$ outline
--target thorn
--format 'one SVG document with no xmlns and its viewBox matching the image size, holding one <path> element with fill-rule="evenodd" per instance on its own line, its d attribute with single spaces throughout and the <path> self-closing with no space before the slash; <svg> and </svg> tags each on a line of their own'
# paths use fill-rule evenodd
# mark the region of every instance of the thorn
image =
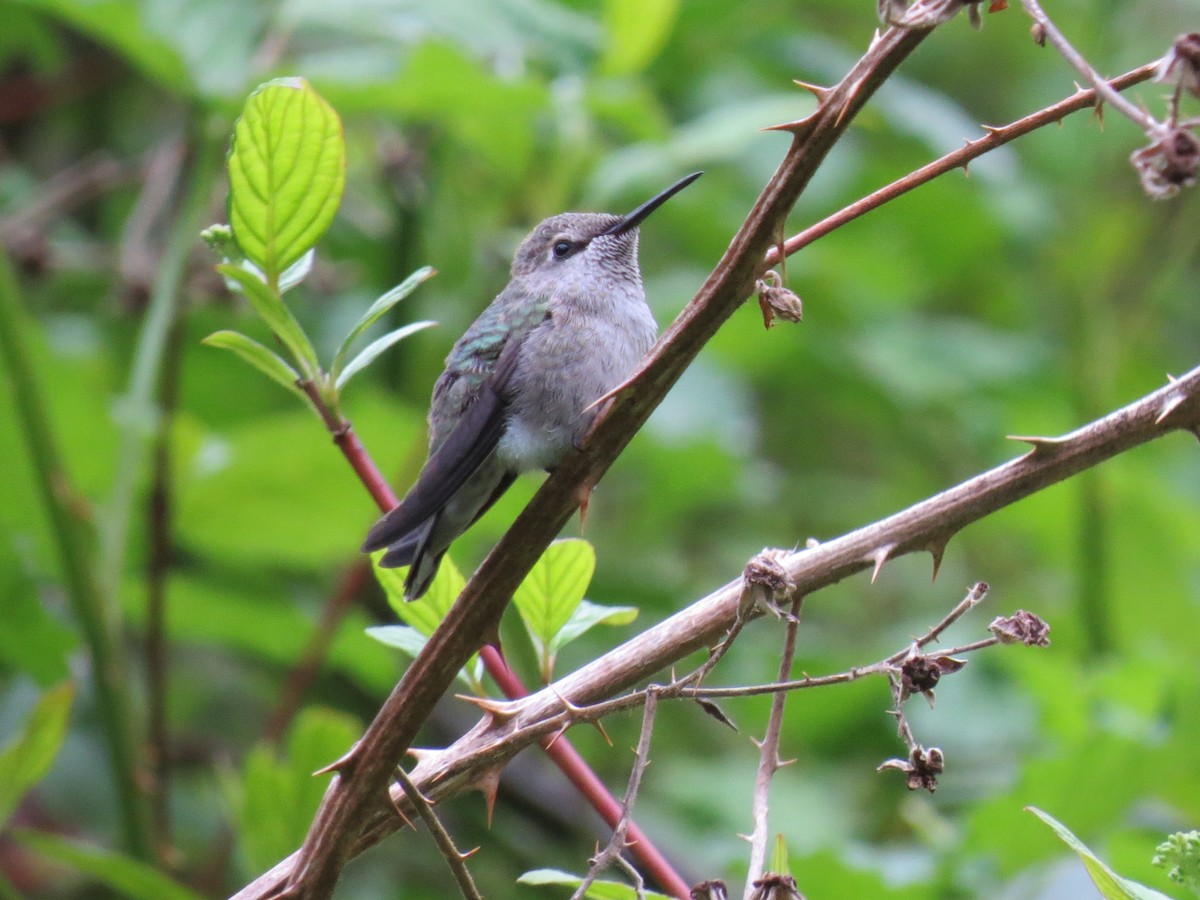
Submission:
<svg viewBox="0 0 1200 900">
<path fill-rule="evenodd" d="M 479 852 L 481 846 L 477 846 L 463 853 L 459 853 L 458 856 L 461 861 L 465 861 Z"/>
<path fill-rule="evenodd" d="M 600 719 L 596 719 L 593 724 L 596 729 L 610 747 L 614 746 L 611 738 L 605 729 Z"/>
<path fill-rule="evenodd" d="M 396 800 L 389 791 L 388 796 L 392 810 L 396 815 L 407 827 L 416 829 L 411 819 L 405 814 Z"/>
<path fill-rule="evenodd" d="M 581 534 L 585 530 L 587 513 L 594 485 L 584 482 L 578 486 L 575 492 L 575 500 L 579 506 L 580 518 L 580 528 Z"/>
<path fill-rule="evenodd" d="M 1006 439 L 1028 443 L 1032 446 L 1030 454 L 1036 456 L 1051 456 L 1063 449 L 1068 443 L 1067 439 L 1038 436 L 1007 435 Z"/>
<path fill-rule="evenodd" d="M 467 789 L 477 789 L 484 795 L 487 813 L 486 817 L 487 827 L 491 827 L 493 819 L 494 808 L 497 795 L 503 766 L 498 766 L 484 771 L 467 785 Z"/>
<path fill-rule="evenodd" d="M 794 78 L 793 83 L 815 96 L 818 102 L 823 102 L 827 96 L 831 93 L 831 88 L 821 86 L 802 81 Z"/>
<path fill-rule="evenodd" d="M 482 710 L 492 718 L 496 724 L 504 724 L 516 717 L 518 713 L 517 704 L 510 702 L 493 700 L 488 698 L 465 694 L 454 694 L 455 698 L 475 706 Z"/>
<path fill-rule="evenodd" d="M 948 538 L 944 539 L 938 539 L 930 543 L 927 548 L 932 557 L 933 563 L 931 581 L 936 581 L 948 542 Z"/>
<path fill-rule="evenodd" d="M 345 754 L 329 764 L 312 772 L 313 777 L 334 773 L 339 775 L 350 774 L 357 764 L 357 758 L 359 743 L 357 742 Z"/>
<path fill-rule="evenodd" d="M 1181 391 L 1168 396 L 1164 402 L 1155 421 L 1155 425 L 1162 425 L 1167 418 L 1186 401 L 1187 395 Z"/>
<path fill-rule="evenodd" d="M 1004 127 L 1000 127 L 983 124 L 980 127 L 989 135 L 1001 135 L 1005 131 Z"/>
<path fill-rule="evenodd" d="M 871 577 L 872 584 L 875 582 L 883 566 L 889 559 L 895 550 L 897 545 L 893 543 L 884 545 L 877 549 L 871 557 L 874 561 L 874 566 Z"/>
<path fill-rule="evenodd" d="M 766 131 L 784 131 L 789 132 L 796 137 L 800 137 L 808 133 L 812 127 L 812 117 L 809 116 L 802 119 L 763 127 L 759 130 Z"/>
<path fill-rule="evenodd" d="M 636 377 L 636 373 L 612 389 L 598 398 L 583 409 L 582 412 L 586 413 L 597 408 L 602 404 L 612 399 L 625 390 L 633 385 Z"/>
<path fill-rule="evenodd" d="M 781 759 L 777 757 L 775 763 L 777 768 L 783 768 L 794 764 L 797 762 L 797 758 Z"/>
<path fill-rule="evenodd" d="M 551 737 L 542 744 L 544 750 L 549 750 L 567 730 L 570 726 L 571 722 L 565 722 L 559 730 Z"/>
</svg>

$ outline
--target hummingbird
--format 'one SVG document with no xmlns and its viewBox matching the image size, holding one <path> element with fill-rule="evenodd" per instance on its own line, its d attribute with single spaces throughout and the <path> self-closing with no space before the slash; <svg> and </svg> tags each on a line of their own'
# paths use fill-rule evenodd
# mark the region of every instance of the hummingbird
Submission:
<svg viewBox="0 0 1200 900">
<path fill-rule="evenodd" d="M 520 473 L 542 469 L 551 471 L 570 449 L 579 446 L 595 418 L 597 402 L 621 384 L 657 339 L 657 325 L 646 303 L 638 260 L 639 225 L 656 209 L 703 174 L 696 171 L 623 216 L 592 213 L 563 213 L 543 220 L 521 243 L 512 262 L 510 281 L 453 346 L 433 390 L 429 415 L 429 455 L 416 481 L 402 501 L 373 525 L 362 547 L 364 553 L 387 548 L 379 564 L 385 567 L 411 566 L 405 581 L 405 599 L 416 600 L 427 591 L 450 544 L 493 505 Z"/>
</svg>

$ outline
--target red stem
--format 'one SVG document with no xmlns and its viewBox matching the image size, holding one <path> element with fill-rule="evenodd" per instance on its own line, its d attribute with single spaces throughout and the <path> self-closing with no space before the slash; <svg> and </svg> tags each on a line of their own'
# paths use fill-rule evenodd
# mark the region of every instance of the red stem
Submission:
<svg viewBox="0 0 1200 900">
<path fill-rule="evenodd" d="M 300 386 L 310 398 L 333 436 L 335 442 L 382 512 L 387 512 L 399 502 L 350 424 L 326 406 L 312 382 L 302 382 Z M 621 805 L 569 741 L 562 736 L 543 740 L 541 744 L 546 753 L 610 827 L 615 827 L 621 816 Z M 679 898 L 688 898 L 691 888 L 637 825 L 630 820 L 627 832 L 630 842 L 630 851 L 662 889 Z M 519 677 L 508 665 L 495 647 L 487 645 L 480 652 L 486 670 L 505 696 L 512 700 L 527 696 L 529 692 Z"/>
</svg>

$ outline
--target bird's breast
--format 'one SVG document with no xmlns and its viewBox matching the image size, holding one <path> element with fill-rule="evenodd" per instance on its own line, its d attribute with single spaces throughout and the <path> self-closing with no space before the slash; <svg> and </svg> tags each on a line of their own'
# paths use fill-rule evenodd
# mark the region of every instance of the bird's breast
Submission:
<svg viewBox="0 0 1200 900">
<path fill-rule="evenodd" d="M 643 299 L 636 302 L 608 308 L 603 314 L 568 306 L 552 307 L 549 317 L 526 336 L 511 384 L 508 422 L 498 450 L 517 470 L 552 468 L 572 446 L 581 442 L 595 416 L 595 410 L 583 411 L 595 401 L 621 383 L 646 353 L 656 337 L 657 326 Z"/>
</svg>

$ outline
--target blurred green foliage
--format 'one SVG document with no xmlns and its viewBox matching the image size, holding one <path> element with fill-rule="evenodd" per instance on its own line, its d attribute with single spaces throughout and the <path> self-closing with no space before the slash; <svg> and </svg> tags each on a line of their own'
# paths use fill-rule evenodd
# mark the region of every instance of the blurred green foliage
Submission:
<svg viewBox="0 0 1200 900">
<path fill-rule="evenodd" d="M 504 283 L 513 248 L 531 223 L 566 208 L 624 211 L 693 167 L 709 173 L 646 224 L 641 255 L 650 303 L 665 325 L 700 285 L 788 145 L 786 136 L 758 129 L 805 115 L 814 101 L 790 81 L 834 82 L 866 46 L 876 24 L 872 2 L 456 0 L 452 1 L 31 0 L 0 5 L 0 237 L 20 268 L 38 374 L 81 515 L 108 514 L 127 434 L 149 442 L 156 422 L 131 422 L 123 403 L 144 323 L 149 274 L 172 230 L 171 182 L 154 165 L 172 141 L 223 146 L 248 91 L 273 75 L 303 75 L 344 119 L 348 149 L 347 194 L 307 280 L 288 299 L 325 360 L 372 299 L 426 263 L 440 272 L 381 325 L 431 317 L 442 327 L 408 339 L 353 383 L 343 409 L 399 490 L 423 457 L 423 413 L 448 346 Z M 729 321 L 605 479 L 593 499 L 586 532 L 598 555 L 589 600 L 642 609 L 629 634 L 734 577 L 757 549 L 832 537 L 888 514 L 1022 452 L 1005 434 L 1063 433 L 1195 366 L 1200 317 L 1196 196 L 1149 203 L 1125 160 L 1142 138 L 1126 121 L 1082 114 L 1019 141 L 836 232 L 788 261 L 789 285 L 805 298 L 805 323 L 765 332 L 752 305 Z M 916 795 L 874 766 L 899 751 L 882 683 L 797 694 L 789 704 L 782 753 L 800 759 L 775 778 L 771 826 L 786 837 L 792 871 L 809 897 L 1085 897 L 1090 889 L 1078 860 L 1022 808 L 1034 804 L 1068 826 L 1122 875 L 1179 897 L 1151 856 L 1164 835 L 1200 821 L 1200 515 L 1197 447 L 1177 436 L 1141 449 L 991 517 L 955 539 L 932 586 L 927 559 L 906 558 L 813 596 L 805 605 L 797 667 L 814 675 L 881 658 L 933 623 L 978 579 L 993 585 L 986 607 L 946 635 L 947 645 L 980 637 L 990 615 L 1032 608 L 1052 623 L 1050 649 L 997 648 L 939 686 L 936 710 L 912 709 L 917 737 L 946 751 L 948 767 L 936 795 Z M 168 720 L 172 741 L 172 862 L 184 882 L 213 897 L 238 887 L 298 835 L 312 796 L 293 785 L 306 730 L 348 737 L 377 707 L 404 660 L 365 635 L 380 599 L 347 618 L 284 753 L 259 745 L 265 719 L 375 510 L 327 436 L 288 394 L 200 338 L 229 326 L 270 341 L 248 310 L 228 296 L 198 241 L 179 290 L 186 313 L 164 366 L 179 373 L 171 422 Z M 0 744 L 19 732 L 43 692 L 73 673 L 80 691 L 61 753 L 13 822 L 116 847 L 118 833 L 94 699 L 29 458 L 8 392 L 0 402 Z M 798 205 L 789 225 L 795 231 L 981 132 L 1072 93 L 1075 73 L 1028 39 L 1029 20 L 1012 8 L 973 32 L 961 16 L 933 35 L 863 113 Z M 686 704 L 661 707 L 637 818 L 689 878 L 741 879 L 756 751 L 768 700 L 727 703 L 737 735 Z M 534 867 L 583 871 L 597 823 L 543 759 L 527 753 L 509 768 L 490 832 L 476 794 L 451 800 L 443 811 L 489 897 L 530 896 L 514 879 Z M 1160 56 L 1176 33 L 1198 28 L 1196 0 L 1062 0 L 1051 13 L 1098 68 L 1111 75 Z M 395 837 L 348 868 L 339 897 L 445 897 L 451 882 L 425 835 Z M 119 595 L 133 654 L 129 692 L 140 724 L 149 544 L 150 454 L 140 465 Z M 773 620 L 752 624 L 709 681 L 733 685 L 772 678 L 781 631 Z M 84 880 L 25 851 L 4 849 L 4 875 L 30 897 L 92 896 Z M 584 729 L 571 736 L 618 793 L 624 784 L 640 716 L 606 722 L 618 751 Z M 526 478 L 454 548 L 465 571 L 479 561 L 537 484 Z M 558 654 L 562 674 L 622 639 L 609 627 L 589 631 Z M 445 744 L 473 720 L 451 701 L 421 742 Z M 259 830 L 274 779 L 289 784 L 279 835 Z M 505 649 L 533 683 L 538 665 L 516 638 Z M 1157 113 L 1162 88 L 1134 90 Z"/>
</svg>

